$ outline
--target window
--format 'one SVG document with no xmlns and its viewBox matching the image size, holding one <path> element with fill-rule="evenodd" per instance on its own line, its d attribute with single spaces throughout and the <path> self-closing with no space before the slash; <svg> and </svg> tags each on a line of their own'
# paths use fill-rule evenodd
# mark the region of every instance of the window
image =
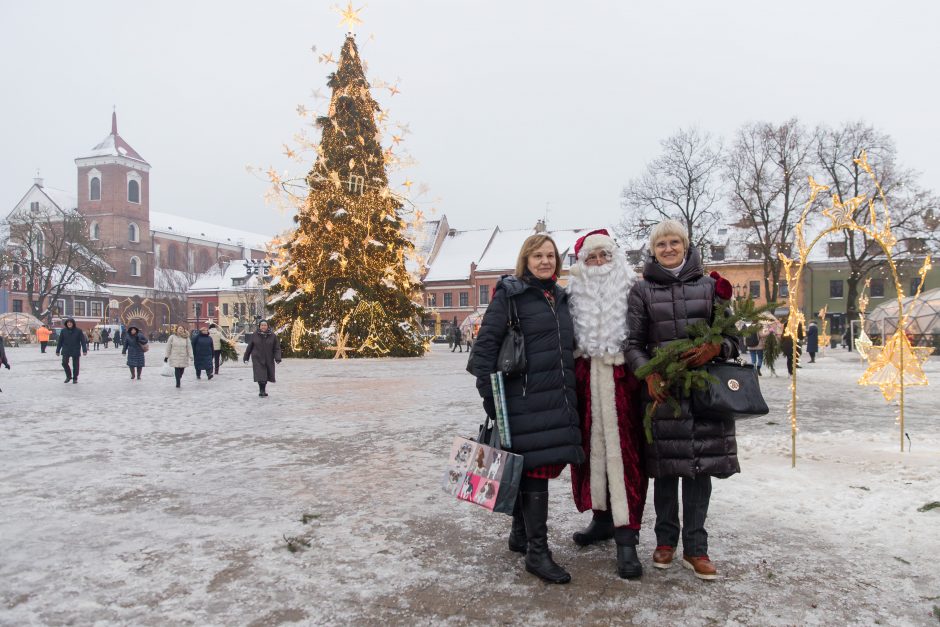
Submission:
<svg viewBox="0 0 940 627">
<path fill-rule="evenodd" d="M 15 291 L 19 291 L 20 289 L 20 280 L 15 278 L 12 282 L 12 290 Z"/>
<path fill-rule="evenodd" d="M 208 312 L 208 317 L 212 317 L 216 316 L 217 310 L 217 305 L 214 303 L 210 302 L 207 306 Z"/>
<path fill-rule="evenodd" d="M 81 300 L 74 300 L 73 305 L 74 315 L 77 317 L 85 317 L 87 314 L 87 301 Z"/>
<path fill-rule="evenodd" d="M 748 244 L 748 260 L 757 260 L 763 258 L 763 253 L 761 245 L 757 244 Z"/>
<path fill-rule="evenodd" d="M 91 317 L 96 318 L 101 318 L 103 315 L 103 303 L 100 301 L 90 301 L 90 311 Z"/>
<path fill-rule="evenodd" d="M 15 298 L 12 302 L 12 309 L 14 313 L 23 313 L 23 301 Z"/>
<path fill-rule="evenodd" d="M 12 272 L 14 275 L 18 275 L 22 274 L 22 270 L 19 264 L 14 263 L 12 267 Z"/>
<path fill-rule="evenodd" d="M 710 250 L 711 252 L 711 261 L 721 261 L 725 260 L 725 246 L 711 246 Z"/>
<path fill-rule="evenodd" d="M 717 235 L 720 236 L 726 236 L 728 232 L 728 230 L 725 226 L 725 228 L 719 228 L 717 231 Z"/>
<path fill-rule="evenodd" d="M 885 295 L 885 284 L 884 279 L 876 278 L 872 278 L 870 281 L 870 296 L 873 298 L 883 298 Z"/>
<path fill-rule="evenodd" d="M 128 183 L 128 193 L 127 197 L 129 202 L 136 203 L 140 203 L 140 183 L 136 180 L 130 180 Z"/>
<path fill-rule="evenodd" d="M 920 284 L 920 280 L 918 276 L 910 280 L 910 290 L 908 296 L 912 296 L 917 293 L 918 288 Z"/>
<path fill-rule="evenodd" d="M 89 230 L 90 240 L 100 240 L 100 225 L 96 222 L 92 222 Z"/>
<path fill-rule="evenodd" d="M 430 293 L 432 294 L 428 294 L 428 306 L 431 307 L 436 307 L 437 305 L 437 294 L 435 293 Z"/>
<path fill-rule="evenodd" d="M 756 299 L 760 298 L 761 293 L 760 288 L 760 281 L 756 280 L 751 280 L 753 281 L 749 281 L 749 294 L 752 299 Z"/>
<path fill-rule="evenodd" d="M 53 308 L 53 313 L 56 315 L 62 316 L 66 315 L 66 308 L 64 300 L 60 299 L 60 300 L 55 301 L 55 304 Z"/>
<path fill-rule="evenodd" d="M 784 281 L 779 283 L 778 289 L 778 293 L 780 297 L 785 298 L 789 296 L 789 287 L 786 281 Z"/>
<path fill-rule="evenodd" d="M 198 256 L 198 264 L 199 262 L 198 272 L 202 273 L 209 269 L 211 263 L 209 253 L 204 249 L 200 249 Z"/>
<path fill-rule="evenodd" d="M 907 250 L 912 253 L 926 253 L 926 240 L 923 238 L 909 238 L 907 241 Z"/>
<path fill-rule="evenodd" d="M 34 236 L 35 252 L 36 256 L 43 257 L 45 253 L 44 238 L 44 234 L 40 231 L 36 231 Z"/>
<path fill-rule="evenodd" d="M 830 286 L 829 288 L 830 298 L 843 298 L 844 282 L 840 279 L 838 280 L 830 280 Z"/>
<path fill-rule="evenodd" d="M 39 202 L 37 201 L 33 201 L 31 202 L 30 203 L 30 211 L 33 212 L 38 212 L 40 207 L 39 206 Z"/>
<path fill-rule="evenodd" d="M 846 256 L 846 246 L 844 241 L 842 242 L 828 242 L 828 258 L 841 258 Z"/>
<path fill-rule="evenodd" d="M 576 255 L 572 254 L 568 254 L 568 265 L 573 267 L 576 263 L 576 259 L 577 261 Z"/>
<path fill-rule="evenodd" d="M 171 243 L 168 245 L 167 258 L 167 267 L 173 269 L 178 269 L 177 265 L 178 263 L 178 248 L 175 243 Z"/>
<path fill-rule="evenodd" d="M 631 250 L 627 252 L 627 258 L 629 263 L 634 266 L 641 264 L 642 262 L 643 250 Z"/>
<path fill-rule="evenodd" d="M 479 288 L 479 305 L 485 305 L 489 304 L 489 286 L 485 285 L 481 285 Z"/>
<path fill-rule="evenodd" d="M 459 294 L 459 307 L 466 307 L 469 305 L 468 298 L 468 292 L 462 290 Z"/>
<path fill-rule="evenodd" d="M 790 258 L 792 251 L 792 244 L 788 243 L 777 244 L 777 252 L 785 255 Z"/>
<path fill-rule="evenodd" d="M 350 174 L 348 180 L 347 185 L 348 191 L 355 193 L 363 194 L 364 188 L 364 177 L 352 174 Z"/>
<path fill-rule="evenodd" d="M 94 201 L 100 200 L 101 196 L 101 183 L 100 178 L 96 177 L 92 177 L 90 181 L 89 194 L 89 200 Z"/>
<path fill-rule="evenodd" d="M 198 319 L 201 315 L 202 311 L 201 302 L 195 301 L 197 302 L 193 302 L 193 316 Z"/>
<path fill-rule="evenodd" d="M 452 298 L 452 294 L 448 292 L 443 294 L 443 307 L 452 307 L 453 305 Z"/>
<path fill-rule="evenodd" d="M 134 223 L 130 223 L 128 226 L 128 238 L 130 242 L 134 243 L 138 243 L 140 240 L 139 236 L 140 234 L 139 227 Z"/>
<path fill-rule="evenodd" d="M 131 276 L 138 277 L 141 275 L 140 259 L 136 257 L 131 257 L 130 262 L 130 266 Z"/>
<path fill-rule="evenodd" d="M 229 316 L 229 304 L 227 303 L 222 303 L 222 314 L 225 316 Z"/>
</svg>

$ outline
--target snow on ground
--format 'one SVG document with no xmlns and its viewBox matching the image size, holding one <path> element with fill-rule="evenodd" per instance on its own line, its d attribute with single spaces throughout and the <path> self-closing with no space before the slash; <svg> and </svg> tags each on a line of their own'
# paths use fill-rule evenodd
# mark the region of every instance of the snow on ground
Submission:
<svg viewBox="0 0 940 627">
<path fill-rule="evenodd" d="M 928 364 L 934 386 L 908 391 L 907 425 L 914 450 L 900 454 L 893 409 L 872 389 L 854 385 L 862 370 L 853 353 L 829 352 L 800 370 L 799 465 L 790 468 L 787 377 L 762 378 L 772 414 L 738 424 L 742 474 L 715 483 L 709 520 L 710 552 L 723 577 L 704 583 L 679 566 L 663 572 L 651 568 L 653 510 L 651 493 L 639 546 L 646 573 L 640 581 L 624 581 L 615 576 L 613 543 L 580 550 L 569 537 L 590 518 L 573 510 L 568 472 L 552 484 L 550 531 L 555 557 L 574 574 L 570 586 L 547 586 L 522 570 L 522 559 L 505 547 L 509 518 L 448 498 L 438 486 L 453 435 L 473 433 L 482 413 L 472 379 L 463 371 L 466 356 L 437 345 L 426 358 L 405 360 L 314 361 L 285 360 L 267 399 L 258 398 L 248 367 L 227 365 L 214 381 L 196 381 L 190 369 L 180 390 L 148 366 L 141 382 L 131 381 L 118 350 L 92 352 L 83 362 L 79 385 L 64 384 L 57 358 L 27 346 L 8 350 L 14 370 L 0 372 L 0 625 L 74 624 L 197 625 L 355 624 L 460 625 L 468 624 L 937 625 L 940 583 L 935 561 L 940 552 L 940 510 L 917 512 L 926 502 L 940 500 L 940 359 Z M 298 552 L 288 551 L 285 535 L 310 544 Z M 146 358 L 156 365 L 163 348 L 157 343 Z"/>
</svg>

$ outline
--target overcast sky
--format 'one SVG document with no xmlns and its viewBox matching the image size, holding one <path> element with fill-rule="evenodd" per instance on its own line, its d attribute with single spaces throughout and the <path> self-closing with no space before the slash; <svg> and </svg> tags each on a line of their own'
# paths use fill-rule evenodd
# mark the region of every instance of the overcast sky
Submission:
<svg viewBox="0 0 940 627">
<path fill-rule="evenodd" d="M 550 227 L 587 227 L 619 220 L 621 188 L 658 154 L 659 140 L 690 124 L 726 136 L 744 121 L 780 121 L 796 115 L 809 125 L 864 119 L 895 138 L 902 162 L 923 172 L 923 183 L 940 191 L 940 36 L 940 2 L 630 2 L 467 0 L 381 0 L 367 3 L 356 35 L 371 78 L 399 82 L 399 95 L 376 89 L 378 103 L 413 131 L 404 142 L 417 164 L 392 178 L 428 184 L 434 207 L 456 228 L 531 226 L 547 209 Z M 108 135 L 112 105 L 117 107 L 120 134 L 151 163 L 151 208 L 269 234 L 287 227 L 291 218 L 263 204 L 264 182 L 245 170 L 248 165 L 307 171 L 283 158 L 281 146 L 304 126 L 295 106 L 312 106 L 311 89 L 322 89 L 333 66 L 319 63 L 310 46 L 337 56 L 345 33 L 330 1 L 193 1 L 127 2 L 87 1 L 4 2 L 0 36 L 0 138 L 0 199 L 9 210 L 22 197 L 39 167 L 47 185 L 76 191 L 75 159 Z"/>
</svg>

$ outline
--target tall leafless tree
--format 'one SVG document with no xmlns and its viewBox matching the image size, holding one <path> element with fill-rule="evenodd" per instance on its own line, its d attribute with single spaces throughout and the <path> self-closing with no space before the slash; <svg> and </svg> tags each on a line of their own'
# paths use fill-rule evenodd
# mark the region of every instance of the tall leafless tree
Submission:
<svg viewBox="0 0 940 627">
<path fill-rule="evenodd" d="M 674 219 L 685 225 L 690 241 L 700 247 L 708 241 L 713 229 L 722 219 L 717 203 L 721 195 L 721 176 L 722 147 L 709 133 L 693 128 L 682 130 L 661 142 L 662 154 L 648 164 L 646 171 L 641 177 L 631 180 L 623 190 L 622 203 L 625 213 L 618 230 L 622 236 L 639 239 L 646 238 L 654 225 L 665 219 Z"/>
<path fill-rule="evenodd" d="M 170 324 L 174 325 L 185 324 L 188 317 L 187 304 L 187 291 L 199 276 L 195 272 L 176 270 L 165 268 L 157 268 L 155 272 L 155 284 L 152 300 L 159 305 L 158 310 L 167 316 L 163 324 Z"/>
<path fill-rule="evenodd" d="M 9 214 L 4 226 L 9 238 L 8 244 L 11 261 L 20 265 L 24 276 L 23 290 L 26 294 L 31 313 L 39 319 L 48 319 L 53 305 L 71 285 L 83 277 L 96 284 L 104 283 L 108 277 L 110 268 L 104 260 L 103 250 L 99 241 L 91 239 L 84 218 L 77 211 L 54 208 L 25 209 Z"/>
<path fill-rule="evenodd" d="M 851 122 L 836 128 L 828 127 L 821 129 L 816 147 L 815 165 L 822 175 L 816 177 L 819 183 L 829 185 L 831 194 L 837 194 L 843 202 L 857 196 L 876 197 L 876 205 L 880 206 L 874 184 L 869 175 L 855 161 L 864 151 L 881 186 L 890 209 L 892 229 L 896 238 L 916 257 L 937 241 L 937 195 L 919 186 L 917 173 L 898 164 L 895 144 L 890 136 L 863 122 Z M 887 261 L 876 242 L 860 231 L 844 230 L 842 236 L 849 268 L 846 293 L 847 299 L 846 312 L 848 320 L 857 319 L 857 301 L 860 283 L 874 271 L 886 267 Z M 867 203 L 860 203 L 854 212 L 853 217 L 859 223 L 867 223 L 869 211 Z M 829 203 L 831 198 L 821 197 L 818 201 L 821 206 Z"/>
<path fill-rule="evenodd" d="M 779 125 L 763 122 L 744 125 L 736 132 L 734 141 L 725 161 L 725 169 L 729 183 L 730 205 L 735 225 L 746 234 L 744 241 L 758 248 L 763 265 L 764 288 L 769 302 L 777 300 L 782 264 L 777 256 L 779 252 L 789 253 L 795 227 L 800 217 L 808 173 L 806 167 L 813 154 L 815 137 L 806 131 L 795 117 Z"/>
</svg>

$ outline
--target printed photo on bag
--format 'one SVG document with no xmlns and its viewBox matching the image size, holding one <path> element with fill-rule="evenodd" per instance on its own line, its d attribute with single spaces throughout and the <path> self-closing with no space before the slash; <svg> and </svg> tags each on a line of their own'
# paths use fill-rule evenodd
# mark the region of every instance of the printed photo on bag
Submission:
<svg viewBox="0 0 940 627">
<path fill-rule="evenodd" d="M 452 468 L 444 475 L 443 487 L 444 491 L 452 496 L 456 496 L 458 491 L 463 483 L 465 473 L 461 472 L 458 470 Z"/>
<path fill-rule="evenodd" d="M 495 503 L 499 488 L 498 482 L 487 480 L 480 478 L 476 478 L 478 484 L 473 497 L 473 502 L 487 509 L 492 510 Z"/>
<path fill-rule="evenodd" d="M 500 479 L 502 470 L 508 453 L 491 448 L 492 454 L 485 476 L 490 479 L 496 480 Z"/>
<path fill-rule="evenodd" d="M 461 466 L 467 469 L 468 463 L 472 456 L 477 445 L 461 437 L 456 437 L 452 446 L 451 456 L 450 460 L 452 464 Z"/>
<path fill-rule="evenodd" d="M 462 500 L 471 501 L 473 493 L 475 487 L 474 482 L 475 476 L 471 474 L 467 474 L 461 487 L 457 498 Z"/>
</svg>

